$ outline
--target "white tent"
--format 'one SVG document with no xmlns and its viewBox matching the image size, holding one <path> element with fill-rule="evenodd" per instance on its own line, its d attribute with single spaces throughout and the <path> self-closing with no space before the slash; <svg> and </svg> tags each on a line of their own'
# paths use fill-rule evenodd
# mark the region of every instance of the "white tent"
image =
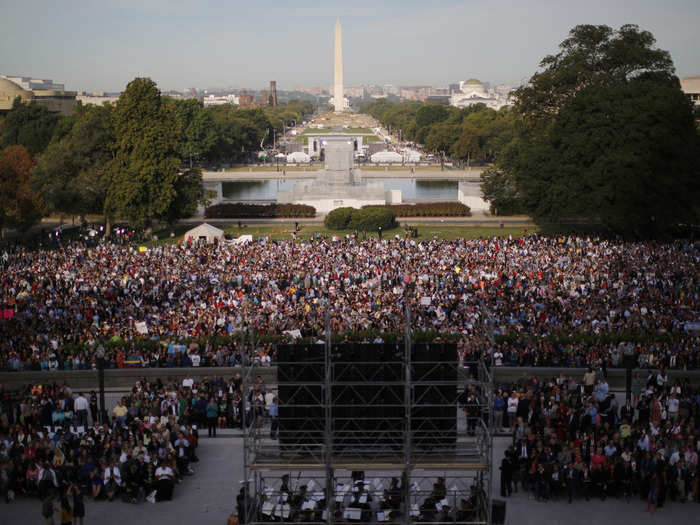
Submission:
<svg viewBox="0 0 700 525">
<path fill-rule="evenodd" d="M 202 240 L 208 243 L 213 243 L 217 240 L 222 240 L 224 235 L 223 230 L 217 228 L 207 223 L 203 223 L 186 232 L 183 237 L 185 241 L 190 241 L 194 242 Z"/>
<path fill-rule="evenodd" d="M 286 156 L 286 163 L 308 163 L 310 160 L 310 156 L 304 152 L 300 151 L 295 151 L 297 152 L 293 152 Z"/>
<path fill-rule="evenodd" d="M 374 154 L 369 158 L 372 163 L 403 163 L 403 156 L 397 152 L 387 151 L 381 151 Z"/>
<path fill-rule="evenodd" d="M 253 236 L 249 234 L 245 234 L 247 235 L 241 235 L 237 238 L 231 241 L 231 244 L 238 245 L 246 244 L 252 242 L 253 240 Z"/>
<path fill-rule="evenodd" d="M 413 150 L 409 149 L 405 149 L 403 152 L 403 158 L 405 162 L 410 163 L 416 163 L 421 161 L 422 156 L 420 152 Z"/>
</svg>

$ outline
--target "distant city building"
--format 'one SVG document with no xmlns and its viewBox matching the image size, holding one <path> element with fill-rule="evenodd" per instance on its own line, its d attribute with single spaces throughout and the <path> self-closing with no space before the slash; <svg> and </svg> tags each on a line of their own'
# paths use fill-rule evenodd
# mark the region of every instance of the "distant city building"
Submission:
<svg viewBox="0 0 700 525">
<path fill-rule="evenodd" d="M 274 107 L 278 105 L 277 90 L 276 81 L 270 81 L 268 105 Z"/>
<path fill-rule="evenodd" d="M 27 89 L 12 80 L 8 77 L 0 77 L 0 112 L 4 112 L 9 111 L 12 107 L 14 100 L 19 97 L 22 102 L 29 103 L 35 103 L 43 106 L 52 111 L 58 112 L 64 115 L 72 115 L 76 101 L 76 92 L 68 91 L 63 91 L 63 84 L 56 84 L 49 80 L 42 80 L 32 79 L 28 77 L 13 77 L 11 78 L 28 79 L 24 83 L 28 86 L 35 85 L 40 87 L 33 89 Z M 62 89 L 42 89 L 50 86 L 53 87 L 59 87 Z"/>
<path fill-rule="evenodd" d="M 700 76 L 692 76 L 681 79 L 681 89 L 696 107 L 700 107 Z"/>
<path fill-rule="evenodd" d="M 88 93 L 82 92 L 77 92 L 76 97 L 76 101 L 81 103 L 85 105 L 89 104 L 102 106 L 106 103 L 116 104 L 119 98 L 119 94 L 106 94 L 103 92 Z"/>
<path fill-rule="evenodd" d="M 254 99 L 253 95 L 248 94 L 244 88 L 239 96 L 239 106 L 242 108 L 250 108 L 254 106 Z"/>
<path fill-rule="evenodd" d="M 503 86 L 499 86 L 493 89 L 489 89 L 488 86 L 476 79 L 459 82 L 459 91 L 453 93 L 450 97 L 450 105 L 457 107 L 462 108 L 478 104 L 483 104 L 492 109 L 497 110 L 509 104 L 509 96 L 510 88 Z"/>
<path fill-rule="evenodd" d="M 383 86 L 384 94 L 387 95 L 392 95 L 399 96 L 400 92 L 399 88 L 398 87 L 393 85 L 394 84 L 386 84 Z"/>
<path fill-rule="evenodd" d="M 13 82 L 28 91 L 39 90 L 44 90 L 65 91 L 64 84 L 60 83 L 56 83 L 50 79 L 37 79 L 32 77 L 20 76 L 3 75 L 3 77 Z"/>
<path fill-rule="evenodd" d="M 430 95 L 432 88 L 431 86 L 399 86 L 399 97 L 405 100 L 420 101 L 425 101 Z"/>
<path fill-rule="evenodd" d="M 231 94 L 223 96 L 217 96 L 212 94 L 205 96 L 202 100 L 204 106 L 211 106 L 228 104 L 237 105 L 239 104 L 240 100 L 238 96 Z"/>
</svg>

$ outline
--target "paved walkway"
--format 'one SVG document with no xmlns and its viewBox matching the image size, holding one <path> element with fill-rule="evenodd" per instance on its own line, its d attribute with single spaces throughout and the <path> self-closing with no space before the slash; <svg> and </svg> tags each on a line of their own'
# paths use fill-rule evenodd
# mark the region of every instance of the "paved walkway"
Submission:
<svg viewBox="0 0 700 525">
<path fill-rule="evenodd" d="M 242 442 L 239 431 L 227 430 L 220 432 L 216 439 L 201 438 L 198 453 L 201 462 L 194 464 L 195 475 L 188 477 L 176 488 L 173 501 L 154 504 L 145 503 L 134 505 L 118 502 L 87 502 L 86 524 L 119 525 L 147 523 L 152 525 L 225 524 L 228 516 L 235 508 L 235 498 L 243 478 L 242 463 Z M 507 499 L 506 525 L 595 525 L 599 524 L 630 525 L 659 524 L 686 525 L 697 524 L 700 513 L 700 503 L 669 503 L 654 516 L 643 512 L 647 504 L 636 498 L 628 502 L 622 500 L 590 501 L 577 500 L 572 504 L 562 501 L 544 503 L 531 500 L 528 494 L 520 492 Z M 12 504 L 0 503 L 0 524 L 5 525 L 39 525 L 44 523 L 40 514 L 40 502 L 36 499 L 21 499 Z M 497 467 L 510 438 L 498 437 L 494 444 L 494 498 L 499 499 L 500 478 Z"/>
<path fill-rule="evenodd" d="M 197 454 L 201 461 L 192 465 L 196 475 L 186 477 L 182 484 L 176 487 L 173 501 L 153 504 L 147 503 L 132 505 L 120 501 L 110 502 L 95 502 L 87 500 L 85 524 L 114 525 L 121 525 L 146 523 L 154 525 L 225 524 L 230 513 L 235 510 L 235 498 L 238 492 L 243 475 L 242 462 L 242 441 L 240 431 L 224 430 L 213 440 L 201 436 Z M 0 525 L 37 525 L 44 524 L 41 514 L 41 504 L 37 498 L 27 499 L 23 498 L 12 504 L 0 503 Z M 59 523 L 58 514 L 55 521 Z"/>
</svg>

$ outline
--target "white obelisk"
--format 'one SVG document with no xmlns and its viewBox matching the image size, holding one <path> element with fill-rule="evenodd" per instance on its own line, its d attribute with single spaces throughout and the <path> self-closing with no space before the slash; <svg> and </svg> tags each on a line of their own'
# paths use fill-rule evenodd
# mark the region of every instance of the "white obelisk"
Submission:
<svg viewBox="0 0 700 525">
<path fill-rule="evenodd" d="M 334 59 L 334 108 L 335 112 L 345 111 L 343 81 L 342 43 L 342 27 L 338 18 L 335 25 Z"/>
</svg>

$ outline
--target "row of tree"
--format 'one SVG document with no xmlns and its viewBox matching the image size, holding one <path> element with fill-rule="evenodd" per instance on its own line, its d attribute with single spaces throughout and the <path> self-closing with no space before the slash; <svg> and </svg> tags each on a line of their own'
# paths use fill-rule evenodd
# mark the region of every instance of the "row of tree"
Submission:
<svg viewBox="0 0 700 525">
<path fill-rule="evenodd" d="M 244 160 L 254 155 L 264 143 L 272 142 L 274 133 L 295 121 L 305 119 L 314 109 L 310 102 L 291 102 L 279 106 L 243 110 L 231 105 L 204 107 L 200 100 L 176 100 L 161 96 L 156 84 L 148 78 L 137 78 L 128 85 L 116 104 L 77 106 L 74 116 L 63 117 L 40 106 L 16 102 L 0 125 L 0 194 L 0 227 L 26 229 L 47 213 L 74 215 L 92 213 L 104 215 L 108 221 L 124 219 L 139 227 L 149 227 L 154 219 L 171 222 L 193 214 L 198 204 L 204 200 L 199 167 L 209 164 Z"/>
<path fill-rule="evenodd" d="M 540 223 L 585 225 L 634 237 L 657 237 L 677 234 L 681 229 L 700 229 L 700 141 L 692 104 L 681 90 L 669 53 L 655 47 L 654 35 L 631 24 L 615 30 L 607 26 L 581 25 L 573 28 L 556 55 L 546 56 L 527 84 L 514 91 L 514 107 L 496 112 L 481 106 L 459 109 L 432 104 L 379 101 L 363 107 L 385 126 L 401 131 L 403 138 L 421 143 L 432 152 L 444 152 L 458 159 L 479 159 L 495 162 L 482 175 L 482 192 L 497 214 L 527 213 Z"/>
<path fill-rule="evenodd" d="M 492 162 L 505 145 L 512 139 L 514 128 L 514 114 L 508 107 L 497 111 L 480 104 L 464 108 L 458 108 L 437 104 L 417 102 L 393 102 L 387 99 L 380 100 L 362 105 L 362 111 L 373 116 L 386 128 L 399 131 L 403 140 L 411 141 L 421 144 L 429 151 L 439 155 L 449 156 L 460 161 L 471 161 Z"/>
</svg>

